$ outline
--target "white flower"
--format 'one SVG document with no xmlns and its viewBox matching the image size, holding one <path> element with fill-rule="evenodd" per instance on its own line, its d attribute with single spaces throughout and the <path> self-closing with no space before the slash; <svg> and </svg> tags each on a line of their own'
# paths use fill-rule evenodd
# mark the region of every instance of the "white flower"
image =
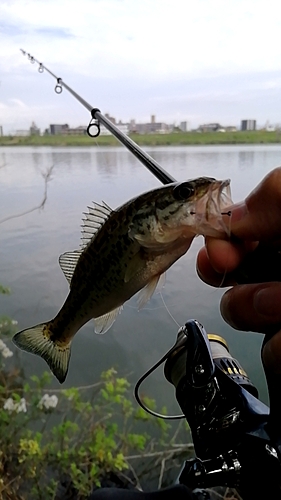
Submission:
<svg viewBox="0 0 281 500">
<path fill-rule="evenodd" d="M 19 403 L 15 403 L 15 410 L 18 412 L 16 413 L 25 412 L 23 413 L 27 412 L 26 403 L 26 402 L 25 398 L 21 398 L 20 402 Z"/>
<path fill-rule="evenodd" d="M 49 394 L 44 394 L 38 404 L 38 408 L 42 409 L 46 408 L 45 409 L 55 408 L 57 406 L 58 402 L 58 397 L 55 395 L 49 396 Z"/>
<path fill-rule="evenodd" d="M 18 323 L 18 321 L 16 320 L 12 320 L 11 323 L 13 325 L 17 325 Z"/>
<path fill-rule="evenodd" d="M 4 358 L 7 358 L 13 356 L 13 352 L 9 349 L 3 341 L 4 340 L 0 339 L 0 351 Z"/>
<path fill-rule="evenodd" d="M 20 402 L 15 402 L 12 398 L 8 398 L 5 402 L 3 408 L 11 412 L 12 411 L 16 411 L 17 413 L 24 412 L 24 413 L 27 412 L 26 402 L 25 398 L 21 398 Z"/>
<path fill-rule="evenodd" d="M 0 339 L 0 351 L 1 351 L 6 348 L 6 344 L 1 340 L 3 339 Z"/>
<path fill-rule="evenodd" d="M 57 406 L 58 402 L 58 397 L 56 395 L 52 395 L 49 399 L 49 407 L 54 408 Z"/>
<path fill-rule="evenodd" d="M 7 358 L 13 356 L 13 352 L 7 347 L 6 347 L 2 350 L 2 354 L 4 358 Z"/>
<path fill-rule="evenodd" d="M 5 410 L 12 411 L 14 410 L 14 402 L 12 398 L 8 398 L 5 402 L 3 407 Z"/>
</svg>

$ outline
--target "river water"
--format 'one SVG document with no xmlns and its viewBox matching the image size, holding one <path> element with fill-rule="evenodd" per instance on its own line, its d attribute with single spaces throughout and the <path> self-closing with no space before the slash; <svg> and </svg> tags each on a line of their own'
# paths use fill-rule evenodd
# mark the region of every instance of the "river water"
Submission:
<svg viewBox="0 0 281 500">
<path fill-rule="evenodd" d="M 6 314 L 17 320 L 19 329 L 43 322 L 53 317 L 61 306 L 68 292 L 68 285 L 58 264 L 59 254 L 79 248 L 81 218 L 82 213 L 91 202 L 104 200 L 113 209 L 138 194 L 159 186 L 159 181 L 128 152 L 121 147 L 117 148 L 88 147 L 84 148 L 17 147 L 13 148 L 0 148 L 0 243 L 0 283 L 12 288 L 12 296 L 0 296 L 0 314 Z M 71 362 L 65 386 L 90 384 L 96 380 L 102 370 L 115 366 L 122 375 L 130 374 L 130 381 L 134 381 L 163 355 L 174 343 L 178 327 L 172 317 L 181 325 L 188 319 L 197 318 L 209 332 L 215 332 L 225 337 L 232 353 L 240 362 L 258 388 L 262 399 L 267 400 L 266 389 L 260 361 L 260 347 L 262 338 L 259 334 L 237 332 L 224 323 L 219 312 L 219 303 L 223 290 L 214 289 L 201 282 L 195 271 L 196 255 L 204 240 L 199 236 L 194 241 L 190 250 L 168 272 L 162 294 L 166 307 L 160 294 L 156 294 L 142 311 L 138 312 L 135 297 L 127 303 L 111 329 L 104 336 L 94 334 L 92 321 L 82 328 L 73 341 Z M 230 178 L 233 200 L 239 201 L 273 168 L 281 163 L 281 145 L 262 146 L 239 146 L 165 147 L 146 148 L 147 152 L 179 181 L 204 175 L 221 179 Z M 145 392 L 172 411 L 176 409 L 173 389 L 164 379 L 163 372 L 160 368 L 144 385 Z M 47 368 L 46 363 L 36 356 L 20 353 L 21 358 L 28 373 L 40 373 Z M 48 186 L 47 200 L 42 210 L 29 211 L 41 204 L 44 192 L 44 176 L 52 166 L 52 174 Z M 60 386 L 54 378 L 53 387 Z"/>
</svg>

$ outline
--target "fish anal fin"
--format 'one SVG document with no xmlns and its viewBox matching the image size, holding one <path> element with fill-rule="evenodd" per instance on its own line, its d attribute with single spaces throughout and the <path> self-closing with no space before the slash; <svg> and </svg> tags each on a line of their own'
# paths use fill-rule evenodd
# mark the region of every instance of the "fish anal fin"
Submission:
<svg viewBox="0 0 281 500">
<path fill-rule="evenodd" d="M 161 277 L 165 274 L 164 273 L 161 275 L 157 275 L 150 279 L 146 286 L 139 292 L 138 299 L 137 304 L 138 302 L 138 309 L 141 309 L 149 300 L 152 296 L 159 282 L 160 285 L 163 279 L 165 280 L 166 279 Z"/>
<path fill-rule="evenodd" d="M 166 274 L 165 272 L 160 275 L 158 283 L 156 289 L 156 293 L 160 292 L 163 287 L 165 286 L 166 278 Z"/>
<path fill-rule="evenodd" d="M 13 337 L 13 341 L 16 346 L 23 350 L 40 356 L 45 360 L 60 383 L 63 383 L 67 374 L 71 351 L 70 348 L 70 343 L 64 347 L 59 345 L 50 338 L 50 332 L 48 324 L 40 324 L 28 329 L 24 330 L 18 333 Z"/>
<path fill-rule="evenodd" d="M 59 263 L 62 270 L 69 284 L 71 283 L 72 277 L 78 261 L 80 257 L 82 252 L 78 250 L 71 252 L 67 252 L 63 254 L 59 257 Z"/>
<path fill-rule="evenodd" d="M 107 332 L 114 322 L 117 316 L 121 311 L 122 310 L 122 306 L 119 307 L 111 311 L 110 312 L 96 318 L 94 318 L 95 324 L 95 333 L 99 334 L 103 334 Z"/>
</svg>

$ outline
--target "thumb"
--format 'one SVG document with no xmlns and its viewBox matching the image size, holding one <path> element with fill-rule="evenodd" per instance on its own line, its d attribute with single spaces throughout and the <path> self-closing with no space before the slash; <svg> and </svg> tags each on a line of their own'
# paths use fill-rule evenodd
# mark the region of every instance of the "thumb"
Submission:
<svg viewBox="0 0 281 500">
<path fill-rule="evenodd" d="M 281 167 L 278 167 L 269 173 L 248 196 L 244 202 L 230 207 L 232 216 L 231 219 L 231 230 L 232 234 L 244 240 L 256 240 L 263 241 L 281 238 Z"/>
</svg>

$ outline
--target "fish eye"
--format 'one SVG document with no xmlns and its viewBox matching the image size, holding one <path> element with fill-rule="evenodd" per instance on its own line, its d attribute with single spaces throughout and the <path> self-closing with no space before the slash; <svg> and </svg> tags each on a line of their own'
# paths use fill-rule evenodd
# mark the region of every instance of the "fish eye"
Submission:
<svg viewBox="0 0 281 500">
<path fill-rule="evenodd" d="M 174 194 L 175 199 L 180 200 L 185 200 L 187 199 L 194 194 L 194 188 L 191 183 L 187 182 L 186 182 L 176 185 L 173 191 L 173 196 Z"/>
</svg>

